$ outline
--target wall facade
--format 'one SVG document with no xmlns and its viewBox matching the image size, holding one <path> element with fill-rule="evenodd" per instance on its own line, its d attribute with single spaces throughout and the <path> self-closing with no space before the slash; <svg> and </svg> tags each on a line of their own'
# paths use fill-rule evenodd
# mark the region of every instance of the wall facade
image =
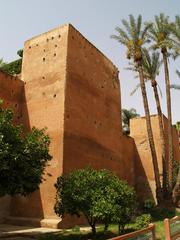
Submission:
<svg viewBox="0 0 180 240">
<path fill-rule="evenodd" d="M 56 224 L 60 221 L 55 214 L 53 209 L 55 201 L 55 189 L 54 184 L 58 176 L 62 174 L 63 154 L 64 115 L 64 107 L 66 68 L 67 42 L 68 26 L 63 26 L 29 40 L 25 42 L 23 58 L 22 73 L 22 79 L 25 85 L 25 92 L 22 104 L 22 107 L 24 114 L 23 122 L 28 130 L 34 126 L 40 129 L 46 127 L 51 140 L 50 153 L 53 157 L 49 166 L 46 171 L 48 173 L 45 177 L 46 180 L 41 185 L 39 190 L 25 198 L 21 197 L 14 197 L 12 202 L 11 215 L 11 222 L 13 219 L 20 221 L 26 221 L 34 219 L 34 224 L 48 225 L 48 221 L 52 219 L 58 219 L 53 223 Z M 51 173 L 51 177 L 47 175 Z"/>
<path fill-rule="evenodd" d="M 16 77 L 13 77 L 0 71 L 0 97 L 3 101 L 3 106 L 6 108 L 10 108 L 13 110 L 14 114 L 14 124 L 19 123 L 21 118 L 22 118 L 22 105 L 21 105 L 24 88 L 24 85 L 22 81 Z M 0 222 L 4 221 L 4 217 L 8 216 L 10 212 L 11 198 L 12 197 L 6 196 L 2 198 L 0 198 Z"/>
<path fill-rule="evenodd" d="M 24 84 L 24 90 L 21 97 L 21 110 L 22 112 L 20 120 L 25 126 L 27 131 L 33 127 L 42 128 L 46 127 L 51 140 L 50 152 L 53 158 L 47 170 L 52 176 L 45 176 L 46 180 L 40 187 L 40 190 L 26 197 L 14 196 L 11 203 L 9 222 L 19 224 L 29 224 L 45 226 L 61 227 L 73 222 L 67 218 L 63 222 L 54 214 L 55 192 L 54 184 L 56 181 L 57 177 L 72 170 L 90 165 L 97 169 L 106 168 L 115 173 L 121 178 L 126 180 L 132 185 L 134 185 L 134 143 L 133 139 L 122 135 L 121 116 L 120 89 L 118 75 L 118 69 L 96 48 L 88 41 L 75 29 L 70 25 L 66 25 L 35 37 L 25 42 L 21 77 Z"/>
<path fill-rule="evenodd" d="M 64 154 L 63 171 L 65 173 L 77 168 L 82 168 L 89 165 L 97 169 L 99 169 L 103 167 L 109 169 L 122 178 L 123 176 L 123 172 L 126 172 L 126 164 L 133 167 L 133 157 L 129 160 L 126 156 L 121 154 L 124 148 L 122 142 L 125 141 L 122 135 L 120 92 L 120 89 L 118 75 L 118 69 L 97 49 L 90 43 L 75 29 L 70 24 L 69 28 L 68 41 L 67 68 L 67 74 L 65 94 L 65 105 L 64 128 Z M 130 182 L 133 182 L 133 176 Z"/>
<path fill-rule="evenodd" d="M 111 61 L 77 31 L 72 25 L 68 24 L 57 28 L 26 41 L 24 46 L 23 63 L 21 76 L 22 80 L 0 72 L 0 97 L 4 99 L 4 107 L 11 107 L 15 112 L 14 123 L 23 123 L 27 132 L 34 126 L 40 129 L 46 127 L 51 140 L 50 153 L 53 158 L 46 170 L 45 181 L 40 185 L 40 189 L 26 197 L 16 196 L 12 198 L 6 197 L 0 199 L 0 222 L 6 214 L 8 223 L 50 227 L 69 227 L 74 224 L 81 224 L 85 220 L 67 217 L 63 221 L 54 214 L 55 193 L 54 183 L 62 173 L 67 173 L 75 169 L 91 166 L 96 169 L 105 168 L 115 173 L 119 178 L 127 181 L 130 185 L 135 186 L 141 199 L 155 196 L 155 185 L 151 157 L 148 142 L 145 118 L 132 119 L 131 124 L 131 137 L 122 135 L 120 85 L 118 77 L 118 70 Z M 157 116 L 152 116 L 151 118 L 160 171 L 162 175 L 160 135 Z M 177 133 L 174 129 L 174 154 L 176 160 L 180 162 Z M 167 119 L 164 117 L 164 128 L 167 139 Z"/>
<path fill-rule="evenodd" d="M 152 164 L 152 159 L 149 145 L 145 117 L 141 118 L 137 118 L 130 121 L 130 127 L 131 137 L 134 138 L 137 149 L 138 157 L 135 163 L 135 181 L 136 189 L 138 193 L 140 199 L 154 198 L 155 201 L 155 185 L 154 174 Z M 156 150 L 158 162 L 159 170 L 162 179 L 162 153 L 160 137 L 159 124 L 157 115 L 151 116 L 151 121 Z M 174 155 L 174 159 L 180 163 L 180 155 L 178 139 L 178 134 L 174 126 L 172 130 L 173 132 L 173 139 Z M 166 149 L 168 150 L 168 122 L 167 117 L 163 116 L 164 131 L 166 143 Z M 166 153 L 168 157 L 168 152 Z"/>
</svg>

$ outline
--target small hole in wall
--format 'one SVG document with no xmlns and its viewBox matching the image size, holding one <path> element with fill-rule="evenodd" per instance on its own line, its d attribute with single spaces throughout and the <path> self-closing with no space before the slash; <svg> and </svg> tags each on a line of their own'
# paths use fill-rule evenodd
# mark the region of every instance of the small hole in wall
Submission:
<svg viewBox="0 0 180 240">
<path fill-rule="evenodd" d="M 46 41 L 48 42 L 49 40 L 47 37 Z"/>
<path fill-rule="evenodd" d="M 39 46 L 37 43 L 36 46 Z"/>
<path fill-rule="evenodd" d="M 17 103 L 13 106 L 17 107 Z"/>
<path fill-rule="evenodd" d="M 53 40 L 54 38 L 52 35 L 51 39 Z"/>
<path fill-rule="evenodd" d="M 95 119 L 94 124 L 97 124 L 97 121 Z"/>
<path fill-rule="evenodd" d="M 46 49 L 42 50 L 45 52 L 46 52 Z"/>
<path fill-rule="evenodd" d="M 44 75 L 42 78 L 43 79 L 45 79 Z"/>
<path fill-rule="evenodd" d="M 26 82 L 23 83 L 26 85 Z"/>
<path fill-rule="evenodd" d="M 56 55 L 56 53 L 54 53 L 54 58 Z"/>
<path fill-rule="evenodd" d="M 45 92 L 43 92 L 42 95 L 45 96 Z"/>
<path fill-rule="evenodd" d="M 62 35 L 58 35 L 59 39 L 61 36 Z"/>
<path fill-rule="evenodd" d="M 31 46 L 29 46 L 29 49 L 31 49 Z"/>
<path fill-rule="evenodd" d="M 54 94 L 53 97 L 56 98 L 56 94 Z"/>
<path fill-rule="evenodd" d="M 101 86 L 102 90 L 104 87 L 105 86 Z"/>
<path fill-rule="evenodd" d="M 45 62 L 45 58 L 43 58 L 44 63 Z"/>
<path fill-rule="evenodd" d="M 57 44 L 55 44 L 55 47 L 57 47 Z"/>
</svg>

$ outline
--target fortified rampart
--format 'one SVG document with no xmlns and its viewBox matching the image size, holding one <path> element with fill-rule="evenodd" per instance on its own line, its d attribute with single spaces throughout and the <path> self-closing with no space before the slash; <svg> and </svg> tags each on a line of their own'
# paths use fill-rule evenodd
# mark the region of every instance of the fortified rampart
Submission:
<svg viewBox="0 0 180 240">
<path fill-rule="evenodd" d="M 132 119 L 130 121 L 131 136 L 135 141 L 139 157 L 135 164 L 135 185 L 140 199 L 145 199 L 155 197 L 155 185 L 154 174 L 152 164 L 152 159 L 149 145 L 146 125 L 146 121 L 144 117 L 140 118 Z M 156 150 L 157 156 L 160 175 L 162 178 L 162 152 L 160 135 L 159 124 L 157 115 L 151 116 L 151 121 Z M 178 134 L 174 126 L 173 128 L 173 141 L 174 159 L 180 163 L 180 155 L 178 138 Z M 163 121 L 164 131 L 166 143 L 166 154 L 168 158 L 168 122 L 167 118 L 163 115 Z M 168 164 L 167 167 L 168 169 Z"/>
<path fill-rule="evenodd" d="M 58 176 L 78 168 L 83 168 L 89 165 L 96 169 L 106 168 L 117 174 L 119 178 L 127 180 L 132 185 L 137 187 L 138 193 L 147 190 L 153 196 L 153 178 L 152 166 L 150 162 L 150 153 L 148 148 L 146 128 L 144 119 L 138 119 L 131 122 L 131 127 L 132 138 L 122 135 L 120 89 L 118 75 L 118 70 L 107 57 L 106 57 L 86 39 L 71 25 L 65 25 L 60 27 L 26 41 L 24 47 L 22 72 L 21 75 L 22 80 L 0 73 L 0 97 L 4 99 L 4 103 L 5 107 L 12 107 L 15 111 L 15 123 L 23 123 L 27 131 L 33 127 L 42 128 L 46 127 L 51 139 L 50 152 L 53 158 L 47 170 L 52 176 L 45 175 L 46 180 L 40 185 L 40 190 L 33 193 L 27 197 L 16 196 L 8 201 L 1 199 L 0 213 L 6 216 L 6 221 L 17 224 L 27 224 L 56 227 L 69 226 L 73 224 L 72 218 L 62 221 L 54 214 L 55 192 L 54 184 Z M 154 132 L 158 131 L 158 124 L 153 124 Z M 158 146 L 158 160 L 162 157 Z M 158 143 L 159 134 L 155 134 Z M 141 179 L 147 184 L 142 185 Z M 177 155 L 180 153 L 175 149 Z"/>
<path fill-rule="evenodd" d="M 9 76 L 9 75 L 4 73 L 0 71 L 0 98 L 3 99 L 3 106 L 6 108 L 10 107 L 14 111 L 15 115 L 14 122 L 15 124 L 20 122 L 20 120 L 22 117 L 22 101 L 24 84 L 23 81 L 22 81 L 16 77 Z M 11 198 L 8 196 L 4 196 L 6 197 L 0 198 L 0 222 L 2 221 L 3 217 L 9 215 L 10 210 L 10 206 Z"/>
</svg>

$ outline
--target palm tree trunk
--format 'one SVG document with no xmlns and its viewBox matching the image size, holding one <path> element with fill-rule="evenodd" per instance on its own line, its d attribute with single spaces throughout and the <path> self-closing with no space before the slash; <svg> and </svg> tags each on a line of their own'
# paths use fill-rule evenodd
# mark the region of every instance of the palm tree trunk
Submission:
<svg viewBox="0 0 180 240">
<path fill-rule="evenodd" d="M 173 190 L 173 201 L 177 207 L 180 207 L 180 166 L 179 169 L 177 179 L 176 184 Z"/>
<path fill-rule="evenodd" d="M 172 192 L 173 184 L 173 144 L 172 127 L 172 119 L 171 106 L 171 102 L 170 85 L 169 74 L 167 58 L 167 51 L 168 50 L 164 49 L 162 51 L 164 67 L 165 78 L 166 90 L 167 107 L 168 123 L 168 183 L 169 191 Z"/>
<path fill-rule="evenodd" d="M 146 89 L 145 85 L 144 78 L 143 70 L 141 62 L 138 62 L 138 69 L 140 81 L 144 107 L 146 119 L 146 124 L 147 128 L 148 138 L 149 143 L 151 152 L 153 165 L 155 178 L 156 190 L 156 196 L 158 204 L 161 203 L 162 199 L 162 192 L 160 178 L 158 164 L 157 158 L 154 141 L 152 130 L 149 108 L 148 103 Z"/>
<path fill-rule="evenodd" d="M 157 83 L 155 79 L 154 81 L 152 78 L 151 83 L 153 88 L 156 104 L 158 116 L 159 125 L 160 133 L 160 137 L 162 152 L 162 160 L 163 178 L 163 184 L 162 182 L 164 196 L 166 195 L 167 191 L 167 178 L 166 161 L 166 150 L 165 139 L 163 123 L 163 117 L 161 107 L 158 91 L 157 87 Z"/>
</svg>

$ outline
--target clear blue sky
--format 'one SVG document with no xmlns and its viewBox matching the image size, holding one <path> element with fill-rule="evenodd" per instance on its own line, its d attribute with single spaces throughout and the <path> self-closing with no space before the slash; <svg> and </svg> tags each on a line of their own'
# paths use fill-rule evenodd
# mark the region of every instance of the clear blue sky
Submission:
<svg viewBox="0 0 180 240">
<path fill-rule="evenodd" d="M 134 96 L 130 96 L 129 93 L 137 83 L 138 80 L 134 78 L 132 73 L 123 69 L 128 65 L 124 55 L 124 48 L 118 44 L 115 40 L 110 39 L 110 35 L 115 33 L 114 28 L 119 25 L 121 25 L 121 19 L 126 18 L 127 20 L 129 14 L 133 14 L 135 16 L 142 14 L 144 20 L 153 19 L 154 15 L 163 12 L 168 15 L 173 19 L 175 15 L 180 14 L 180 0 L 94 0 L 14 0 L 0 0 L 0 27 L 1 31 L 0 46 L 0 59 L 2 56 L 6 62 L 17 58 L 16 54 L 17 50 L 23 47 L 24 41 L 34 36 L 65 23 L 70 23 L 76 27 L 81 33 L 108 57 L 113 61 L 120 71 L 121 90 L 122 106 L 125 108 L 135 107 L 142 116 L 144 113 L 140 90 Z M 172 100 L 173 122 L 180 120 L 180 91 L 176 90 L 172 90 Z M 180 59 L 175 62 L 171 60 L 170 65 L 170 74 L 172 83 L 180 83 L 180 79 L 176 76 L 175 71 L 179 67 Z M 164 86 L 164 77 L 162 72 L 158 79 L 163 93 L 162 100 L 161 98 L 163 111 L 166 115 L 165 89 Z M 156 112 L 152 91 L 150 86 L 151 85 L 147 84 L 151 114 Z"/>
</svg>

